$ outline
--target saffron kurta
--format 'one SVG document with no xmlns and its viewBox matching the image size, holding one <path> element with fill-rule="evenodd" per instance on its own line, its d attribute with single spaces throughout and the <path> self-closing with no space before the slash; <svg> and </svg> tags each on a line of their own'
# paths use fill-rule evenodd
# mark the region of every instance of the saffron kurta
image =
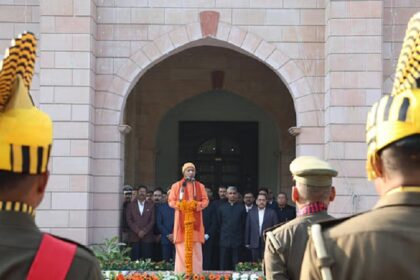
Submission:
<svg viewBox="0 0 420 280">
<path fill-rule="evenodd" d="M 179 243 L 184 242 L 184 237 L 183 226 L 180 221 L 183 220 L 180 213 L 177 203 L 180 199 L 180 194 L 184 178 L 172 185 L 170 193 L 168 198 L 168 202 L 169 206 L 176 209 L 175 216 L 173 236 L 175 244 Z M 194 224 L 194 234 L 193 241 L 196 242 L 204 243 L 204 228 L 202 218 L 202 210 L 208 206 L 209 201 L 205 189 L 204 185 L 197 181 L 195 181 L 195 185 L 196 189 L 197 199 L 196 219 L 199 218 L 199 224 L 198 228 Z M 194 195 L 193 184 L 190 182 L 188 182 L 185 188 L 184 193 L 184 198 L 188 197 L 188 200 L 194 200 Z"/>
<path fill-rule="evenodd" d="M 168 200 L 169 205 L 173 208 L 175 208 L 175 216 L 173 236 L 176 250 L 175 267 L 175 273 L 182 273 L 186 272 L 185 255 L 185 246 L 184 221 L 184 214 L 179 209 L 178 205 L 181 199 L 190 200 L 196 200 L 197 202 L 196 210 L 194 214 L 195 221 L 194 223 L 193 238 L 192 273 L 202 273 L 202 245 L 204 242 L 204 229 L 202 217 L 202 211 L 209 203 L 207 195 L 203 184 L 202 184 L 197 181 L 193 182 L 183 179 L 172 185 Z"/>
</svg>

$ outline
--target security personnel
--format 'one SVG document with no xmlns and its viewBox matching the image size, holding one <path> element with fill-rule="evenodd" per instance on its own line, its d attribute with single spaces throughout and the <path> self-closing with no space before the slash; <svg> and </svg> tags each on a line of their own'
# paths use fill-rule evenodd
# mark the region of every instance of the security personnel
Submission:
<svg viewBox="0 0 420 280">
<path fill-rule="evenodd" d="M 380 198 L 375 207 L 370 211 L 351 218 L 335 225 L 331 223 L 311 226 L 311 237 L 306 250 L 301 272 L 301 279 L 402 279 L 407 280 L 420 278 L 420 136 L 420 97 L 419 80 L 420 24 L 420 13 L 414 16 L 410 21 L 401 53 L 392 95 L 383 96 L 372 108 L 367 119 L 367 175 L 370 180 L 374 180 L 375 186 Z"/>
<path fill-rule="evenodd" d="M 328 204 L 335 199 L 335 189 L 332 185 L 332 177 L 337 176 L 337 171 L 332 168 L 328 163 L 315 157 L 309 156 L 302 156 L 295 159 L 290 165 L 290 170 L 296 183 L 292 190 L 292 200 L 296 203 L 298 210 L 298 217 L 288 222 L 279 225 L 266 232 L 266 247 L 264 257 L 264 266 L 267 279 L 299 279 L 300 269 L 301 263 L 308 238 L 307 230 L 310 224 L 321 220 L 334 219 L 327 212 Z"/>
<path fill-rule="evenodd" d="M 0 67 L 0 279 L 102 279 L 98 263 L 90 250 L 70 240 L 64 240 L 42 232 L 37 227 L 34 220 L 36 208 L 43 199 L 49 174 L 47 169 L 52 140 L 52 122 L 49 116 L 35 108 L 28 92 L 34 69 L 36 40 L 33 34 L 25 33 L 12 42 L 12 47 L 8 49 Z"/>
</svg>

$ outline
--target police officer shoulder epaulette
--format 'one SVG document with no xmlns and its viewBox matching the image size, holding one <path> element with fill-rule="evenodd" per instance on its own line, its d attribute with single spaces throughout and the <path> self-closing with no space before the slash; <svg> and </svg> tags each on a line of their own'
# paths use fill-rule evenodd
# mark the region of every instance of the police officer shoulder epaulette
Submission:
<svg viewBox="0 0 420 280">
<path fill-rule="evenodd" d="M 76 246 L 84 251 L 85 251 L 90 255 L 95 257 L 95 256 L 92 250 L 86 246 L 79 243 L 73 240 L 51 234 L 49 235 L 53 236 L 53 237 L 68 243 L 75 244 Z"/>
<path fill-rule="evenodd" d="M 284 225 L 289 222 L 291 221 L 284 221 L 286 222 L 282 222 L 275 225 L 271 227 L 267 228 L 263 231 L 263 236 L 265 241 L 267 237 L 267 235 L 270 231 L 271 233 L 276 229 Z"/>
<path fill-rule="evenodd" d="M 264 238 L 264 241 L 267 242 L 271 243 L 275 250 L 278 251 L 280 248 L 281 247 L 279 243 L 275 237 L 274 236 L 273 231 L 281 227 L 291 221 L 287 221 L 275 225 L 272 227 L 266 229 L 263 234 Z"/>
</svg>

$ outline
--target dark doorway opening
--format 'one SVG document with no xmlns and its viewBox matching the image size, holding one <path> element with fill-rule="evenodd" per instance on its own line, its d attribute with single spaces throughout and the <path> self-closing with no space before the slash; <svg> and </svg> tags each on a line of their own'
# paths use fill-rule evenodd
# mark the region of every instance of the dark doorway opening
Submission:
<svg viewBox="0 0 420 280">
<path fill-rule="evenodd" d="M 179 171 L 183 163 L 190 161 L 196 165 L 197 171 L 197 179 L 202 182 L 205 186 L 210 187 L 215 191 L 220 185 L 227 186 L 231 185 L 237 187 L 239 191 L 247 190 L 256 191 L 258 187 L 258 122 L 224 122 L 182 121 L 179 125 Z"/>
</svg>

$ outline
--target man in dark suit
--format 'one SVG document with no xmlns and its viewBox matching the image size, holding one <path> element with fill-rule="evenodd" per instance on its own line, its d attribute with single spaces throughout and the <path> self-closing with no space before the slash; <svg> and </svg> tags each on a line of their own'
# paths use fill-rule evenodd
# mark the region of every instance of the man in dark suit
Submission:
<svg viewBox="0 0 420 280">
<path fill-rule="evenodd" d="M 255 206 L 254 204 L 255 200 L 254 193 L 253 195 L 252 191 L 245 191 L 243 200 L 245 208 L 247 213 Z"/>
<path fill-rule="evenodd" d="M 237 201 L 237 187 L 229 186 L 227 192 L 228 202 L 221 205 L 218 210 L 218 227 L 220 230 L 220 241 L 219 245 L 220 249 L 220 270 L 233 270 L 235 266 L 239 261 L 239 255 L 241 246 L 244 244 L 244 233 L 246 214 L 245 208 L 242 203 Z"/>
<path fill-rule="evenodd" d="M 160 238 L 161 243 L 162 259 L 166 261 L 174 260 L 174 253 L 173 236 L 174 216 L 175 210 L 168 205 L 167 200 L 157 207 L 157 211 L 156 220 L 157 226 L 161 234 L 161 240 Z"/>
<path fill-rule="evenodd" d="M 288 198 L 286 193 L 282 192 L 278 193 L 277 202 L 278 207 L 276 209 L 279 223 L 283 223 L 292 220 L 297 217 L 296 216 L 296 208 L 293 206 L 287 204 Z"/>
<path fill-rule="evenodd" d="M 128 205 L 131 203 L 132 199 L 132 193 L 133 189 L 130 185 L 126 185 L 123 187 L 124 201 L 122 207 L 121 227 L 121 240 L 124 244 L 128 242 L 129 228 L 126 218 L 126 214 Z"/>
<path fill-rule="evenodd" d="M 223 204 L 227 202 L 227 197 L 226 195 L 227 191 L 226 187 L 221 185 L 218 189 L 218 193 L 219 199 L 214 201 L 214 202 L 216 209 L 216 210 Z"/>
<path fill-rule="evenodd" d="M 203 246 L 203 270 L 212 270 L 218 268 L 214 264 L 214 250 L 216 234 L 217 230 L 216 229 L 217 225 L 216 214 L 216 210 L 215 205 L 213 199 L 213 194 L 210 188 L 205 188 L 210 202 L 208 206 L 202 212 L 203 216 L 203 220 L 205 232 L 205 242 Z"/>
<path fill-rule="evenodd" d="M 153 246 L 153 253 L 152 260 L 157 262 L 162 260 L 161 247 L 161 233 L 157 225 L 156 219 L 157 217 L 158 208 L 159 208 L 162 202 L 162 197 L 163 191 L 160 187 L 156 187 L 153 191 L 153 195 L 152 199 L 154 203 L 155 207 L 155 224 L 153 230 L 154 237 Z"/>
<path fill-rule="evenodd" d="M 266 206 L 267 208 L 276 209 L 277 207 L 277 203 L 273 201 L 273 194 L 272 190 L 264 187 L 260 188 L 259 187 L 258 194 L 262 194 L 266 195 L 267 199 L 267 203 Z"/>
<path fill-rule="evenodd" d="M 144 185 L 139 187 L 137 199 L 131 202 L 127 209 L 127 221 L 130 229 L 129 236 L 129 240 L 132 244 L 132 249 L 131 256 L 132 260 L 144 259 L 152 257 L 153 239 L 154 241 L 153 229 L 155 221 L 155 210 L 153 202 L 146 200 L 146 195 L 147 189 Z"/>
<path fill-rule="evenodd" d="M 261 261 L 265 245 L 262 237 L 264 230 L 273 226 L 278 223 L 277 216 L 276 212 L 272 209 L 266 207 L 267 201 L 267 197 L 263 194 L 259 194 L 256 201 L 257 207 L 252 208 L 248 213 L 246 221 L 245 234 L 245 246 L 251 250 L 252 257 L 252 261 L 255 262 Z"/>
<path fill-rule="evenodd" d="M 277 202 L 274 198 L 275 196 L 272 190 L 273 189 L 268 189 L 267 202 L 267 206 L 266 206 L 267 208 L 276 209 L 278 205 L 277 206 Z"/>
<path fill-rule="evenodd" d="M 255 203 L 255 199 L 254 195 L 252 191 L 246 190 L 244 193 L 243 200 L 244 206 L 247 213 L 249 213 L 251 209 L 256 207 Z M 252 258 L 251 252 L 250 249 L 245 247 L 245 243 L 244 246 L 241 247 L 240 257 L 240 261 L 243 262 L 251 262 Z"/>
<path fill-rule="evenodd" d="M 215 204 L 213 206 L 216 212 L 216 219 L 217 217 L 217 213 L 220 206 L 227 202 L 227 198 L 226 196 L 227 190 L 226 186 L 220 185 L 217 190 L 219 199 L 214 200 L 213 204 Z M 213 253 L 215 257 L 214 262 L 214 269 L 218 271 L 220 263 L 219 256 L 219 248 L 220 229 L 216 227 L 216 235 L 213 241 L 214 244 Z"/>
</svg>

